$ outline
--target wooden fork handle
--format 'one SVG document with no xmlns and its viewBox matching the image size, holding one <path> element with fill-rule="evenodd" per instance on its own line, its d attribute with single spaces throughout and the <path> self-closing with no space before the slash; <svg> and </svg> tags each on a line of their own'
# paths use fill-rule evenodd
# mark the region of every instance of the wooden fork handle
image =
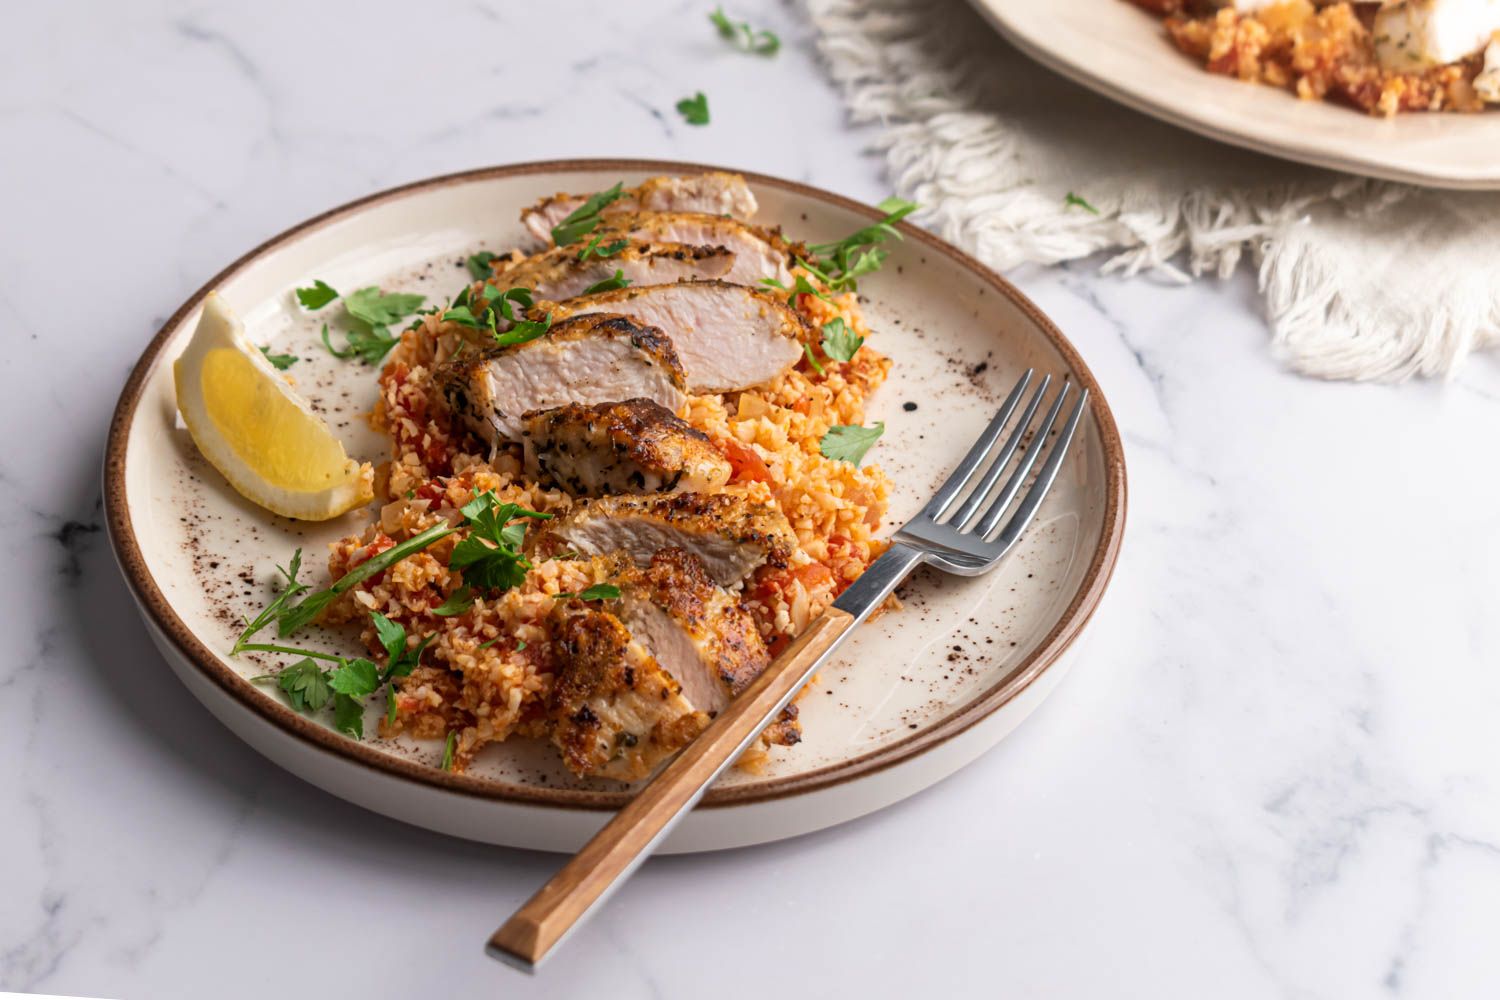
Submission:
<svg viewBox="0 0 1500 1000">
<path fill-rule="evenodd" d="M 747 689 L 734 698 L 698 738 L 691 742 L 534 895 L 492 935 L 486 950 L 494 957 L 530 972 L 573 927 L 643 860 L 674 825 L 698 801 L 716 777 L 760 734 L 857 622 L 856 616 L 832 606 L 811 624 Z"/>
</svg>

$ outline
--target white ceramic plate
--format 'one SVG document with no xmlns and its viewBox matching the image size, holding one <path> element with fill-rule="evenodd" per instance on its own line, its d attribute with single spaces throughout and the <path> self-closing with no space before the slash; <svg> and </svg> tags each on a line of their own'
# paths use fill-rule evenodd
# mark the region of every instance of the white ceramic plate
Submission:
<svg viewBox="0 0 1500 1000">
<path fill-rule="evenodd" d="M 515 740 L 484 750 L 465 776 L 439 771 L 440 745 L 404 739 L 354 742 L 285 706 L 279 693 L 247 682 L 270 662 L 225 658 L 241 616 L 261 608 L 276 564 L 302 545 L 316 581 L 326 581 L 325 543 L 359 529 L 363 512 L 317 526 L 278 518 L 244 501 L 202 460 L 176 415 L 170 364 L 192 334 L 204 296 L 215 287 L 246 322 L 252 338 L 303 358 L 290 372 L 359 458 L 380 460 L 386 446 L 360 419 L 376 399 L 375 370 L 329 357 L 291 296 L 293 287 L 319 277 L 340 288 L 372 284 L 446 300 L 467 280 L 461 259 L 480 248 L 498 250 L 522 241 L 518 210 L 557 190 L 588 192 L 662 173 L 691 173 L 704 167 L 636 161 L 585 161 L 496 168 L 419 182 L 339 208 L 280 235 L 232 264 L 180 308 L 146 350 L 124 389 L 110 433 L 105 470 L 108 523 L 116 554 L 156 643 L 177 675 L 218 718 L 272 760 L 334 794 L 415 824 L 477 840 L 556 851 L 576 849 L 627 797 L 626 785 L 572 779 L 549 747 Z M 1068 342 L 1027 300 L 994 273 L 918 229 L 906 227 L 884 270 L 864 283 L 875 344 L 896 361 L 890 381 L 876 394 L 870 418 L 886 420 L 887 434 L 872 453 L 897 483 L 887 530 L 910 516 L 970 444 L 1022 369 L 1031 365 L 1081 383 L 1093 392 L 1093 407 L 1057 484 L 1019 551 L 998 572 L 970 581 L 921 572 L 901 592 L 907 607 L 867 625 L 800 703 L 805 736 L 800 746 L 775 750 L 762 773 L 731 772 L 673 835 L 666 850 L 716 849 L 787 837 L 853 818 L 921 790 L 970 760 L 1013 728 L 1060 678 L 1072 646 L 1105 590 L 1124 528 L 1125 478 L 1119 436 L 1098 385 Z M 795 238 L 835 239 L 879 217 L 873 209 L 794 183 L 747 174 L 762 206 L 758 221 L 783 224 Z M 332 633 L 324 641 L 348 649 L 354 638 Z"/>
<path fill-rule="evenodd" d="M 1173 47 L 1158 19 L 1125 0 L 1066 0 L 1060 3 L 1031 0 L 970 0 L 1008 40 L 1044 65 L 1124 105 L 1217 140 L 1284 158 L 1353 173 L 1435 187 L 1470 189 L 1500 189 L 1500 110 L 1477 114 L 1409 113 L 1386 120 L 1328 102 L 1302 101 L 1285 90 L 1245 83 L 1207 71 Z"/>
</svg>

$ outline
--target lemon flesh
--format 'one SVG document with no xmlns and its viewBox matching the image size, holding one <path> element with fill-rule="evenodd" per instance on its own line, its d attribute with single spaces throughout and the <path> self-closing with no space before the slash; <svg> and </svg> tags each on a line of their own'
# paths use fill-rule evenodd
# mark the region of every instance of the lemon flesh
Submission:
<svg viewBox="0 0 1500 1000">
<path fill-rule="evenodd" d="M 174 365 L 179 410 L 198 449 L 244 497 L 273 512 L 306 520 L 326 520 L 368 502 L 372 496 L 370 467 L 352 462 L 326 423 L 247 339 L 240 322 L 215 293 L 206 298 L 201 320 L 188 347 Z"/>
</svg>

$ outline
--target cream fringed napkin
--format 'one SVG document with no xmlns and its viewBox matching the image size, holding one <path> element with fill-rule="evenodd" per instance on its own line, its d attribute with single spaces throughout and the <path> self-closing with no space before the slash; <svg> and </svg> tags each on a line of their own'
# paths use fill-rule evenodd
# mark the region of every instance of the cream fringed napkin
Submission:
<svg viewBox="0 0 1500 1000">
<path fill-rule="evenodd" d="M 821 52 L 857 123 L 877 123 L 896 192 L 925 206 L 923 223 L 1000 270 L 1030 261 L 1046 264 L 1109 252 L 1105 270 L 1150 272 L 1180 280 L 1204 274 L 1228 275 L 1246 257 L 1257 267 L 1276 354 L 1300 372 L 1328 378 L 1391 379 L 1452 373 L 1470 351 L 1500 344 L 1500 194 L 1439 192 L 1351 177 L 1275 160 L 1205 140 L 1109 102 L 1031 62 L 1005 42 L 961 0 L 805 0 L 818 31 Z M 1072 192 L 1098 210 L 1097 215 L 1067 198 Z"/>
</svg>

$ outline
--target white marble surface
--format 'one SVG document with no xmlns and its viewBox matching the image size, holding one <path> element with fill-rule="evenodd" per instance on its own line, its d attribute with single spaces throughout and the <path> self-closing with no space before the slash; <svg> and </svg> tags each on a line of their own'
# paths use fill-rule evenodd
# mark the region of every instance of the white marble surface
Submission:
<svg viewBox="0 0 1500 1000">
<path fill-rule="evenodd" d="M 9 557 L 0 618 L 7 649 L 0 667 L 0 989 L 117 997 L 416 996 L 754 997 L 781 990 L 807 996 L 1478 997 L 1500 994 L 1500 614 L 1500 480 L 1492 431 L 1500 417 L 1500 366 L 1482 358 L 1454 383 L 1378 387 L 1315 383 L 1284 374 L 1269 358 L 1248 275 L 1182 289 L 1097 278 L 1087 266 L 1013 275 L 1077 342 L 1107 390 L 1130 452 L 1131 518 L 1125 552 L 1085 657 L 1055 696 L 1005 744 L 947 782 L 891 810 L 819 835 L 738 853 L 654 860 L 538 979 L 527 981 L 482 956 L 482 938 L 553 869 L 554 858 L 454 842 L 365 813 L 274 769 L 207 716 L 165 669 L 147 640 L 101 536 L 98 475 L 105 424 L 126 371 L 156 326 L 201 282 L 248 247 L 317 210 L 398 182 L 487 163 L 575 155 L 633 155 L 705 160 L 787 175 L 873 202 L 887 192 L 866 136 L 847 130 L 793 8 L 767 4 L 755 18 L 784 32 L 785 50 L 769 62 L 722 49 L 697 4 L 429 3 L 113 4 L 98 0 L 19 5 L 6 13 L 10 49 L 0 68 L 0 324 L 15 388 L 0 398 L 0 547 Z M 702 130 L 680 125 L 671 105 L 696 88 L 709 94 L 715 122 Z"/>
</svg>

